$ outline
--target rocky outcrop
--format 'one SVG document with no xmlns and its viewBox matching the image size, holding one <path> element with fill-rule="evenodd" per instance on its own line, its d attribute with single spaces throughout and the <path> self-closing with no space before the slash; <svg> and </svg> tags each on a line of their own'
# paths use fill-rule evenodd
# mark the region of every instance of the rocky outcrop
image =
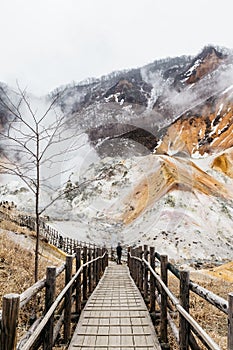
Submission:
<svg viewBox="0 0 233 350">
<path fill-rule="evenodd" d="M 152 86 L 143 81 L 141 77 L 137 75 L 135 78 L 127 79 L 122 78 L 104 94 L 104 97 L 107 102 L 117 102 L 122 104 L 127 103 L 137 104 L 147 106 L 148 98 L 149 100 L 151 89 L 152 91 Z"/>
<path fill-rule="evenodd" d="M 150 172 L 145 171 L 146 175 L 134 188 L 132 192 L 125 198 L 120 217 L 116 218 L 118 220 L 122 220 L 126 224 L 130 223 L 140 216 L 143 212 L 166 194 L 174 190 L 176 190 L 194 193 L 197 191 L 208 196 L 211 196 L 228 200 L 233 200 L 233 191 L 229 191 L 229 188 L 213 177 L 205 172 L 191 161 L 180 158 L 172 158 L 168 156 L 154 156 L 155 158 L 151 158 L 150 163 L 156 170 Z M 157 166 L 153 166 L 156 162 Z"/>
<path fill-rule="evenodd" d="M 182 152 L 187 155 L 194 156 L 217 153 L 233 146 L 232 131 L 233 133 L 233 85 L 232 87 L 218 95 L 210 98 L 200 105 L 186 112 L 177 120 L 165 130 L 161 130 L 161 139 L 159 147 L 158 146 L 155 153 L 160 153 L 173 155 Z"/>
<path fill-rule="evenodd" d="M 230 128 L 233 99 L 229 96 L 231 92 L 222 94 L 221 91 L 230 85 L 220 75 L 232 69 L 233 65 L 232 53 L 222 52 L 213 47 L 206 47 L 201 53 L 194 58 L 173 59 L 156 62 L 141 69 L 136 69 L 118 74 L 97 84 L 92 84 L 88 93 L 86 93 L 82 107 L 75 117 L 81 120 L 87 111 L 90 115 L 90 110 L 84 109 L 92 104 L 100 117 L 111 116 L 111 120 L 107 128 L 98 126 L 86 129 L 91 141 L 95 141 L 95 135 L 100 135 L 99 140 L 118 137 L 131 139 L 142 144 L 150 150 L 157 145 L 158 140 L 163 141 L 156 151 L 160 153 L 183 152 L 189 155 L 198 152 L 202 155 L 209 152 L 213 149 L 218 151 L 231 145 L 231 140 L 225 138 L 226 134 L 231 132 Z M 148 137 L 148 132 L 142 133 L 143 126 L 155 138 Z M 133 128 L 126 128 L 123 124 L 134 125 Z M 112 125 L 120 121 L 121 127 Z"/>
<path fill-rule="evenodd" d="M 181 84 L 193 84 L 197 82 L 205 76 L 213 71 L 218 68 L 218 66 L 222 64 L 227 57 L 227 56 L 216 50 L 214 47 L 209 46 L 204 48 L 202 52 L 194 59 L 184 72 L 177 75 L 173 85 L 177 86 L 181 86 Z"/>
<path fill-rule="evenodd" d="M 212 168 L 217 171 L 221 172 L 232 179 L 233 179 L 233 150 L 231 147 L 231 149 L 224 152 L 216 157 L 213 161 L 211 165 Z"/>
</svg>

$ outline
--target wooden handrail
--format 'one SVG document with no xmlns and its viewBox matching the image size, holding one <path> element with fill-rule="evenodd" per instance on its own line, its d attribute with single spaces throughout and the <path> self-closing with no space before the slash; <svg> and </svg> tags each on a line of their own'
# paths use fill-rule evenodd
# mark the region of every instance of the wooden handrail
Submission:
<svg viewBox="0 0 233 350">
<path fill-rule="evenodd" d="M 78 247 L 75 254 L 66 257 L 66 262 L 57 268 L 52 266 L 47 268 L 46 278 L 41 279 L 18 296 L 19 304 L 19 309 L 26 305 L 33 297 L 37 296 L 38 292 L 45 289 L 46 304 L 44 311 L 45 315 L 41 317 L 39 325 L 38 320 L 33 323 L 33 333 L 29 331 L 20 339 L 16 349 L 29 349 L 33 346 L 40 346 L 45 340 L 46 348 L 52 349 L 52 346 L 63 322 L 62 321 L 64 318 L 64 339 L 68 340 L 70 336 L 71 310 L 72 303 L 75 301 L 76 309 L 76 318 L 80 315 L 83 300 L 81 293 L 81 285 L 83 289 L 83 282 L 81 282 L 81 274 L 90 266 L 95 264 L 99 266 L 98 271 L 98 276 L 94 276 L 96 272 L 92 268 L 95 285 L 91 284 L 92 274 L 87 275 L 87 280 L 92 286 L 92 290 L 97 285 L 103 272 L 107 265 L 108 251 L 104 247 L 101 252 L 99 248 L 97 255 L 85 263 L 81 264 L 81 253 L 84 248 Z M 15 350 L 16 347 L 5 345 L 9 343 L 10 339 L 16 344 L 16 331 L 17 319 L 11 320 L 10 315 L 0 309 L 0 321 L 3 327 L 0 336 L 0 349 L 3 345 L 3 350 Z M 56 283 L 56 279 L 64 270 L 66 271 L 65 286 L 56 299 L 54 294 Z M 56 309 L 60 316 L 58 321 L 54 327 L 53 317 Z M 76 273 L 72 278 L 72 267 L 74 258 L 76 258 Z M 42 332 L 46 324 L 50 326 L 46 328 L 46 332 L 42 338 Z M 75 298 L 71 295 L 75 289 Z M 49 348 L 45 339 L 45 335 L 49 343 Z"/>
<path fill-rule="evenodd" d="M 60 303 L 69 289 L 73 284 L 79 275 L 82 271 L 84 267 L 86 267 L 94 262 L 104 258 L 107 253 L 106 251 L 103 255 L 92 260 L 87 262 L 80 267 L 76 273 L 72 278 L 70 281 L 61 292 L 55 300 L 54 302 L 34 332 L 27 341 L 21 349 L 22 350 L 28 350 L 34 343 L 43 330 L 50 318 L 53 314 L 57 307 Z"/>
<path fill-rule="evenodd" d="M 201 327 L 190 315 L 180 304 L 179 300 L 178 300 L 164 283 L 158 274 L 153 270 L 148 262 L 143 258 L 140 260 L 146 264 L 148 268 L 159 283 L 170 299 L 177 310 L 192 326 L 206 343 L 210 348 L 212 350 L 221 350 L 220 348 L 213 340 Z"/>
<path fill-rule="evenodd" d="M 40 218 L 40 224 L 41 236 L 48 239 L 50 238 L 50 243 L 54 245 L 59 248 L 59 240 L 61 236 L 63 241 L 69 241 L 68 245 L 77 246 L 82 246 L 87 245 L 93 247 L 95 246 L 95 244 L 91 242 L 79 241 L 75 239 L 69 237 L 65 237 L 59 233 L 59 231 L 53 228 L 42 218 L 41 220 Z M 1 205 L 0 207 L 0 212 L 5 218 L 9 220 L 9 219 L 22 226 L 28 227 L 29 229 L 34 230 L 35 223 L 35 219 L 33 216 L 27 215 L 23 215 L 22 213 L 14 214 L 9 215 L 9 214 L 2 210 Z M 66 253 L 73 253 L 67 249 L 66 249 Z"/>
<path fill-rule="evenodd" d="M 190 290 L 196 294 L 197 295 L 206 300 L 214 306 L 218 308 L 218 309 L 226 314 L 228 314 L 228 301 L 203 287 L 195 283 L 191 280 L 190 280 L 189 284 Z M 173 265 L 169 262 L 168 261 L 167 268 L 171 273 L 173 273 L 180 281 L 180 271 Z M 156 252 L 155 256 L 160 262 L 161 258 L 160 254 Z M 138 258 L 134 257 L 132 258 L 136 259 Z"/>
<path fill-rule="evenodd" d="M 45 286 L 46 282 L 46 278 L 40 280 L 26 290 L 22 293 L 20 295 L 20 308 L 22 308 L 28 301 L 32 299 L 32 297 L 38 293 L 38 291 L 42 290 Z M 65 264 L 62 265 L 56 269 L 56 277 L 60 275 L 65 269 Z"/>
<path fill-rule="evenodd" d="M 83 266 L 82 265 L 74 276 L 62 291 L 58 296 L 38 326 L 34 332 L 30 337 L 26 343 L 24 345 L 21 350 L 28 350 L 33 345 L 37 338 L 40 334 L 44 328 L 50 318 L 63 298 L 64 298 L 65 294 L 72 285 L 78 276 L 81 272 L 83 268 Z"/>
<path fill-rule="evenodd" d="M 150 262 L 148 262 L 148 247 L 144 253 L 146 254 L 146 258 L 140 258 L 138 255 L 140 251 L 140 246 L 134 254 L 134 249 L 128 248 L 128 262 L 132 276 L 139 285 L 138 277 L 141 276 L 141 270 L 142 266 L 150 272 L 150 280 L 153 284 L 153 277 L 156 281 L 156 284 L 159 292 L 164 291 L 171 302 L 179 313 L 188 323 L 193 332 L 203 343 L 209 350 L 221 350 L 219 346 L 216 343 L 195 320 L 184 308 L 176 296 L 168 289 L 166 278 L 163 280 L 161 276 L 151 267 L 156 257 L 165 266 L 161 266 L 161 274 L 165 269 L 170 270 L 180 281 L 182 276 L 181 272 L 169 262 L 165 260 L 166 256 L 162 256 L 150 248 Z M 230 314 L 229 307 L 229 303 L 224 299 L 216 295 L 208 290 L 189 280 L 189 277 L 186 282 L 187 286 L 187 290 L 190 290 L 212 304 L 223 312 L 229 315 Z M 199 349 L 199 348 L 191 332 L 190 332 L 186 341 L 184 336 L 182 340 L 183 342 L 189 341 L 192 346 L 192 349 Z M 155 310 L 154 304 L 155 296 L 150 295 L 150 313 Z M 228 345 L 232 340 L 232 328 L 228 332 Z M 166 331 L 163 335 L 161 332 L 161 336 L 164 340 L 166 344 Z M 161 308 L 167 307 L 166 302 L 164 307 L 159 300 Z M 166 315 L 169 324 L 169 314 Z M 135 264 L 131 262 L 131 259 L 135 260 Z M 180 339 L 179 338 L 176 333 L 176 339 Z M 138 270 L 136 272 L 133 266 Z M 155 293 L 152 288 L 152 293 Z M 233 308 L 233 302 L 232 304 L 232 310 Z"/>
<path fill-rule="evenodd" d="M 228 301 L 215 294 L 203 287 L 202 287 L 195 283 L 191 281 L 190 281 L 189 285 L 190 287 L 191 292 L 192 291 L 199 296 L 203 298 L 213 305 L 226 314 L 228 314 L 228 311 L 229 305 Z"/>
</svg>

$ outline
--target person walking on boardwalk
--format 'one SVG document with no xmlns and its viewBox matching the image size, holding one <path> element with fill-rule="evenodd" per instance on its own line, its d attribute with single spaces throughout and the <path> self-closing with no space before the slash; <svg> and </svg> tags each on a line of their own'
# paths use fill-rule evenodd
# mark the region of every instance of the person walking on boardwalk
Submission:
<svg viewBox="0 0 233 350">
<path fill-rule="evenodd" d="M 121 264 L 122 249 L 120 242 L 119 241 L 117 248 L 116 247 L 117 255 L 117 264 Z"/>
</svg>

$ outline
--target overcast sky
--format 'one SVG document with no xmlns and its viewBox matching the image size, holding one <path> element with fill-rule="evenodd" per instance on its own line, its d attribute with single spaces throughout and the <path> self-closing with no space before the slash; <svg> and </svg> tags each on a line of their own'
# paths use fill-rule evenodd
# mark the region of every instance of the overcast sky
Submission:
<svg viewBox="0 0 233 350">
<path fill-rule="evenodd" d="M 21 86 L 38 95 L 44 94 L 61 85 L 74 81 L 80 81 L 88 77 L 99 77 L 115 70 L 138 67 L 151 62 L 159 58 L 188 54 L 197 54 L 207 44 L 213 44 L 233 48 L 232 21 L 232 0 L 198 0 L 192 1 L 182 0 L 39 0 L 0 0 L 1 9 L 0 28 L 1 37 L 0 46 L 0 80 L 14 86 L 17 79 Z"/>
</svg>

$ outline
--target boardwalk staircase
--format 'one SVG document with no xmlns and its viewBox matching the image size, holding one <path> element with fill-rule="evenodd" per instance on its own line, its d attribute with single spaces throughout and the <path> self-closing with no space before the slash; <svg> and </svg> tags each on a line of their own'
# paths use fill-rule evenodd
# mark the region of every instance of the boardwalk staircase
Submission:
<svg viewBox="0 0 233 350">
<path fill-rule="evenodd" d="M 161 349 L 147 308 L 138 289 L 129 274 L 128 268 L 124 265 L 111 265 L 107 270 L 94 292 L 88 301 L 83 311 L 68 350 L 110 349 L 129 350 L 127 349 L 156 350 Z"/>
<path fill-rule="evenodd" d="M 122 265 L 118 265 L 109 259 L 108 253 L 110 249 L 84 245 L 80 245 L 72 248 L 75 252 L 66 256 L 66 263 L 57 268 L 52 266 L 47 268 L 46 277 L 39 281 L 21 294 L 8 294 L 3 297 L 2 309 L 0 315 L 0 349 L 4 350 L 59 349 L 80 350 L 115 349 L 124 350 L 137 349 L 146 350 L 173 349 L 170 344 L 168 330 L 177 343 L 176 349 L 185 350 L 191 349 L 196 350 L 208 349 L 213 350 L 226 350 L 214 341 L 189 313 L 190 292 L 194 293 L 207 302 L 211 304 L 226 316 L 228 326 L 226 330 L 227 344 L 227 350 L 233 350 L 233 293 L 229 293 L 228 300 L 221 298 L 190 280 L 188 271 L 180 271 L 169 262 L 166 255 L 160 255 L 156 252 L 154 247 L 146 247 L 128 248 L 127 262 Z M 18 336 L 19 330 L 23 328 L 20 324 L 20 316 L 22 312 L 27 312 L 30 316 L 29 302 L 39 306 L 37 312 L 37 318 L 22 336 Z M 179 297 L 175 296 L 168 286 L 168 276 L 172 275 L 179 283 Z M 63 274 L 64 287 L 57 282 Z"/>
</svg>

